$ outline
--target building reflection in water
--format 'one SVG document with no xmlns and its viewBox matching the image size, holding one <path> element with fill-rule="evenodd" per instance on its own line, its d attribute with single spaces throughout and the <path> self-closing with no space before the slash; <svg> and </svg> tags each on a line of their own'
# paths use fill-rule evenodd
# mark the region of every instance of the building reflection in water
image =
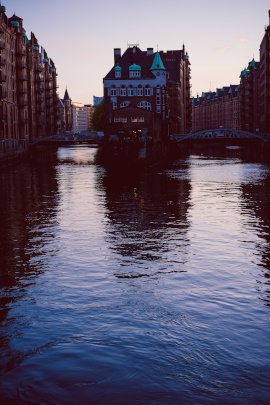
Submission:
<svg viewBox="0 0 270 405">
<path fill-rule="evenodd" d="M 168 177 L 165 171 L 146 173 L 134 172 L 130 173 L 120 172 L 108 172 L 104 178 L 103 183 L 106 194 L 107 222 L 107 240 L 112 251 L 119 256 L 118 259 L 120 263 L 119 267 L 114 274 L 119 278 L 130 278 L 154 276 L 159 273 L 178 272 L 185 271 L 183 265 L 187 260 L 189 241 L 187 234 L 189 224 L 188 215 L 190 186 L 188 178 L 176 179 Z"/>
<path fill-rule="evenodd" d="M 0 326 L 6 321 L 13 304 L 19 299 L 24 299 L 27 289 L 44 270 L 44 255 L 52 255 L 56 254 L 54 245 L 55 229 L 57 224 L 58 188 L 56 177 L 56 155 L 49 155 L 36 161 L 17 163 L 1 169 L 0 180 L 1 197 L 0 202 L 0 281 Z M 1 368 L 5 365 L 3 353 L 8 350 L 8 340 L 13 337 L 5 335 L 5 331 L 10 329 L 1 327 L 0 342 L 2 355 Z M 14 362 L 16 356 L 12 356 Z M 15 323 L 19 322 L 18 318 Z"/>
<path fill-rule="evenodd" d="M 260 298 L 264 301 L 267 306 L 270 306 L 270 210 L 269 206 L 270 196 L 270 176 L 269 165 L 262 168 L 262 164 L 257 164 L 260 170 L 256 170 L 255 164 L 252 164 L 250 172 L 251 180 L 259 171 L 260 175 L 256 180 L 246 182 L 242 186 L 242 214 L 244 218 L 245 225 L 247 229 L 251 229 L 256 236 L 252 242 L 254 245 L 253 256 L 254 254 L 254 262 L 261 270 L 257 278 L 257 289 L 260 293 Z"/>
</svg>

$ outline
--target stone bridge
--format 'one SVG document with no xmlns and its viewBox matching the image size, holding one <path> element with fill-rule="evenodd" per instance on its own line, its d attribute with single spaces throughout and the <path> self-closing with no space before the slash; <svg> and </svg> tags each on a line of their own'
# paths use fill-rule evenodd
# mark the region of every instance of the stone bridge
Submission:
<svg viewBox="0 0 270 405">
<path fill-rule="evenodd" d="M 190 140 L 214 140 L 212 141 L 221 140 L 237 139 L 246 140 L 252 140 L 257 141 L 268 142 L 270 138 L 270 134 L 256 134 L 245 131 L 226 128 L 218 128 L 214 129 L 209 129 L 200 131 L 186 135 L 176 134 L 170 135 L 170 139 L 179 142 L 177 143 L 184 142 Z"/>
</svg>

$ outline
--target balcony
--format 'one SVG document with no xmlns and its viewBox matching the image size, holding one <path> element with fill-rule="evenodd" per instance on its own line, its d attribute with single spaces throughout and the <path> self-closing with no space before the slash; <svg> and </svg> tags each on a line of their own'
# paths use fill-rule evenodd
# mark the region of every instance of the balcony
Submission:
<svg viewBox="0 0 270 405">
<path fill-rule="evenodd" d="M 6 82 L 6 75 L 4 73 L 0 72 L 0 82 L 3 82 L 1 83 Z"/>
<path fill-rule="evenodd" d="M 38 65 L 36 69 L 38 72 L 42 72 L 43 71 L 43 67 L 40 65 Z"/>
<path fill-rule="evenodd" d="M 0 56 L 0 66 L 5 66 L 6 62 L 5 58 L 4 58 Z"/>
</svg>

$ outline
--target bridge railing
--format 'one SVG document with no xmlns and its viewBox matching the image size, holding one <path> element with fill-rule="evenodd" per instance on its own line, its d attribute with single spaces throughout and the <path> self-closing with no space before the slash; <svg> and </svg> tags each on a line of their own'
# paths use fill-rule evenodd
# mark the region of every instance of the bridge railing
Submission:
<svg viewBox="0 0 270 405">
<path fill-rule="evenodd" d="M 216 128 L 214 129 L 210 129 L 204 130 L 189 134 L 183 135 L 185 134 L 172 134 L 169 139 L 179 142 L 190 139 L 209 139 L 207 140 L 216 139 L 257 139 L 266 142 L 270 140 L 270 134 L 264 134 L 252 133 L 245 131 L 228 128 Z"/>
</svg>

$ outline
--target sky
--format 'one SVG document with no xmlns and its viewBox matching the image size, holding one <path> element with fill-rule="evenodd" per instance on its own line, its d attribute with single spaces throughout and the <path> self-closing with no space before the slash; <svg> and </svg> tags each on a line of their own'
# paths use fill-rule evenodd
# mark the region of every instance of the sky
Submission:
<svg viewBox="0 0 270 405">
<path fill-rule="evenodd" d="M 200 94 L 204 91 L 213 91 L 217 88 L 239 83 L 239 74 L 253 58 L 258 62 L 260 44 L 264 35 L 264 27 L 269 24 L 268 11 L 270 7 L 269 0 L 160 0 L 45 0 L 0 0 L 6 8 L 6 13 L 10 18 L 14 13 L 23 19 L 24 27 L 28 36 L 33 32 L 37 38 L 40 45 L 44 47 L 48 55 L 55 63 L 58 75 L 59 95 L 63 98 L 66 87 L 72 101 L 93 104 L 93 96 L 103 96 L 103 79 L 114 65 L 114 48 L 120 48 L 123 54 L 129 44 L 139 44 L 141 51 L 150 47 L 164 51 L 181 49 L 184 42 L 191 64 L 191 72 L 192 96 Z"/>
</svg>

